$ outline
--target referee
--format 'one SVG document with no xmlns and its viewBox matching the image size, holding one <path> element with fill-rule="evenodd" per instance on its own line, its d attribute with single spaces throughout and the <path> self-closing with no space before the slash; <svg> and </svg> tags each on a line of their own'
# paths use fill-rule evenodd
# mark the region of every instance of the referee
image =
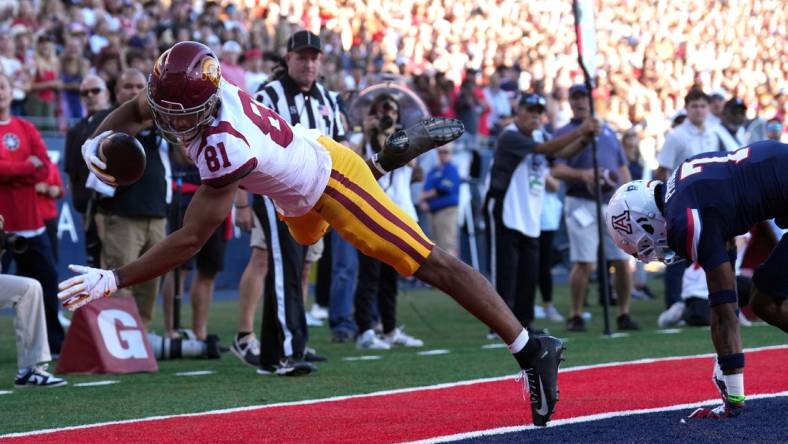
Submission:
<svg viewBox="0 0 788 444">
<path fill-rule="evenodd" d="M 270 265 L 265 284 L 261 338 L 261 373 L 288 375 L 304 375 L 315 369 L 305 358 L 307 335 L 301 284 L 305 258 L 306 247 L 298 244 L 291 236 L 285 223 L 278 219 L 271 199 L 254 195 L 253 209 L 260 221 L 268 244 L 268 260 Z M 339 142 L 345 141 L 345 131 L 340 120 L 337 102 L 325 87 L 316 81 L 321 67 L 322 49 L 320 38 L 309 31 L 303 30 L 295 33 L 288 39 L 286 60 L 287 70 L 280 78 L 261 86 L 257 93 L 257 100 L 278 113 L 292 125 L 298 124 L 311 129 L 315 129 Z"/>
</svg>

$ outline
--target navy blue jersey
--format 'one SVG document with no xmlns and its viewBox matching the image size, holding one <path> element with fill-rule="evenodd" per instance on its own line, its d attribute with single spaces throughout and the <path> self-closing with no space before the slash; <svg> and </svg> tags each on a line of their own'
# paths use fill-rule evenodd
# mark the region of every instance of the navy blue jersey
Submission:
<svg viewBox="0 0 788 444">
<path fill-rule="evenodd" d="M 666 184 L 664 213 L 667 223 L 668 246 L 678 255 L 698 263 L 708 272 L 730 259 L 726 247 L 726 241 L 746 232 L 756 223 L 773 218 L 788 215 L 788 145 L 772 141 L 758 142 L 730 153 L 711 152 L 698 155 L 684 161 L 673 173 Z"/>
</svg>

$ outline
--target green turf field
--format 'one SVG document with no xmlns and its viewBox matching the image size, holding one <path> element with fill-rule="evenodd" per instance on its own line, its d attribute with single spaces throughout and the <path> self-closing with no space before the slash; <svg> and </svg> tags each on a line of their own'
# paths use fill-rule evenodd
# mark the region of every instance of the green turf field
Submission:
<svg viewBox="0 0 788 444">
<path fill-rule="evenodd" d="M 331 344 L 328 327 L 312 328 L 310 344 L 330 359 L 314 374 L 299 378 L 256 375 L 254 370 L 242 364 L 228 352 L 219 360 L 184 360 L 159 362 L 160 370 L 157 374 L 68 376 L 69 386 L 49 389 L 13 389 L 13 379 L 16 369 L 16 359 L 12 316 L 0 316 L 0 391 L 11 390 L 11 394 L 0 395 L 0 434 L 71 425 L 161 415 L 353 394 L 512 374 L 516 373 L 517 367 L 506 348 L 482 349 L 483 345 L 493 343 L 485 339 L 486 328 L 459 308 L 450 298 L 431 290 L 403 291 L 398 302 L 399 321 L 406 326 L 406 331 L 424 340 L 427 345 L 422 349 L 397 349 L 372 353 L 357 351 L 354 344 Z M 708 329 L 683 329 L 679 334 L 657 334 L 656 317 L 663 307 L 659 299 L 652 301 L 634 301 L 632 314 L 644 329 L 623 338 L 605 338 L 602 334 L 601 309 L 594 305 L 588 309 L 594 314 L 587 333 L 567 333 L 561 324 L 540 321 L 536 326 L 549 328 L 552 334 L 568 339 L 565 365 L 570 366 L 653 357 L 707 353 L 712 352 Z M 221 337 L 223 345 L 229 346 L 237 325 L 237 303 L 227 301 L 213 304 L 209 329 Z M 770 326 L 743 328 L 744 344 L 748 347 L 786 343 L 785 334 Z M 556 287 L 557 304 L 562 313 L 566 313 L 568 290 L 563 284 Z M 117 379 L 120 384 L 92 387 L 73 387 L 75 383 Z M 176 372 L 214 369 L 215 374 L 204 376 L 175 376 Z M 346 361 L 341 358 L 370 354 L 382 355 L 382 360 Z M 449 354 L 419 357 L 416 350 L 447 349 Z M 160 319 L 153 329 L 162 332 Z M 191 319 L 186 309 L 183 319 Z"/>
</svg>

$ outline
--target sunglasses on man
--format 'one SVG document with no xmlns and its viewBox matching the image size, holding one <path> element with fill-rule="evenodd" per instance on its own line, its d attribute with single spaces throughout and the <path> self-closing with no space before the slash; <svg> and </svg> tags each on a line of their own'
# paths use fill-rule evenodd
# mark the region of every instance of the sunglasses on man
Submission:
<svg viewBox="0 0 788 444">
<path fill-rule="evenodd" d="M 103 88 L 97 88 L 86 89 L 80 91 L 80 96 L 82 97 L 86 97 L 90 95 L 96 95 L 100 94 L 103 90 Z"/>
</svg>

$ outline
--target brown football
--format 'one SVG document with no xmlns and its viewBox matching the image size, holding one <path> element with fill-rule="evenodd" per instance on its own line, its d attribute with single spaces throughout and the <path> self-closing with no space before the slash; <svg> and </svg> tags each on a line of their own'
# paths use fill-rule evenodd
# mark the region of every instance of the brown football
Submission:
<svg viewBox="0 0 788 444">
<path fill-rule="evenodd" d="M 122 186 L 131 185 L 142 177 L 146 164 L 146 157 L 145 150 L 137 139 L 125 133 L 119 132 L 112 134 L 104 139 L 100 144 L 98 150 L 99 157 L 107 166 L 105 171 L 116 179 L 118 185 Z"/>
</svg>

